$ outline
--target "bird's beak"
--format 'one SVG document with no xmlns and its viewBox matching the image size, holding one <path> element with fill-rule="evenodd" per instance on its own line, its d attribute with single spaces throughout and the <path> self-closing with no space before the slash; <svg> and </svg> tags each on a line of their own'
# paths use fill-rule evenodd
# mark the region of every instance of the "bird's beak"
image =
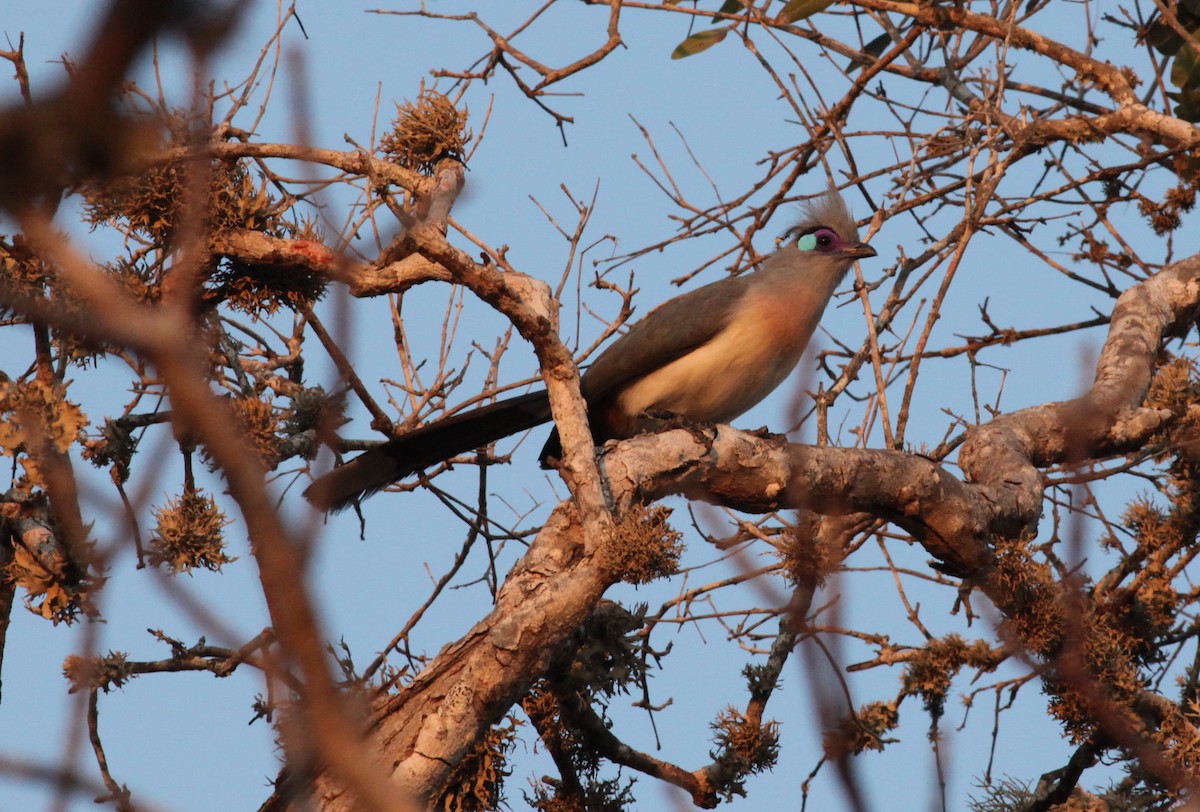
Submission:
<svg viewBox="0 0 1200 812">
<path fill-rule="evenodd" d="M 868 258 L 877 256 L 877 251 L 872 247 L 864 242 L 859 244 L 849 247 L 841 251 L 842 256 L 847 258 L 858 259 Z"/>
</svg>

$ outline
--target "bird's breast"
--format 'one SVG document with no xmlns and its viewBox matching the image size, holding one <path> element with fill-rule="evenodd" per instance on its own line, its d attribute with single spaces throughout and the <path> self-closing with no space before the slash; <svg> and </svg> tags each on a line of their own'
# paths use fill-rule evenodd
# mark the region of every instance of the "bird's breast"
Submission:
<svg viewBox="0 0 1200 812">
<path fill-rule="evenodd" d="M 724 329 L 708 342 L 627 386 L 617 399 L 616 406 L 625 416 L 634 417 L 646 412 L 670 412 L 698 422 L 728 422 L 757 404 L 787 378 L 798 362 L 824 307 L 824 298 L 817 295 L 804 296 L 792 291 L 769 290 L 762 294 L 752 290 L 738 303 L 737 310 Z"/>
</svg>

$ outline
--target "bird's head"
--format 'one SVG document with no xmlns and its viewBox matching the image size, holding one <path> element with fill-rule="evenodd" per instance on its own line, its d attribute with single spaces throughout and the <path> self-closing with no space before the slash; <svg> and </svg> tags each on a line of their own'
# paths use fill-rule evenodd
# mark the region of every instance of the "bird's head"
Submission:
<svg viewBox="0 0 1200 812">
<path fill-rule="evenodd" d="M 779 242 L 793 247 L 802 253 L 845 260 L 847 269 L 853 260 L 877 256 L 876 250 L 860 240 L 856 223 L 843 199 L 834 188 L 806 204 L 800 221 L 785 232 Z"/>
</svg>

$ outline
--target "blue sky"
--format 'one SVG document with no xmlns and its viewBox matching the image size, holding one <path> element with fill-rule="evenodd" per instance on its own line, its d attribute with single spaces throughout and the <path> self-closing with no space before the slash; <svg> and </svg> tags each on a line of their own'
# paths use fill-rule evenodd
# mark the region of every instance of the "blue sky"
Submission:
<svg viewBox="0 0 1200 812">
<path fill-rule="evenodd" d="M 565 136 L 503 78 L 472 88 L 466 99 L 477 134 L 490 105 L 491 115 L 454 217 L 491 246 L 506 244 L 515 268 L 554 283 L 562 273 L 567 249 L 531 197 L 569 228 L 574 218 L 560 186 L 586 200 L 598 189 L 591 239 L 612 235 L 622 252 L 673 234 L 672 208 L 637 165 L 655 160 L 633 119 L 647 129 L 683 187 L 711 203 L 710 177 L 724 195 L 741 191 L 767 149 L 797 141 L 800 133 L 745 50 L 731 40 L 691 60 L 670 61 L 670 50 L 688 33 L 680 18 L 627 15 L 622 30 L 628 47 L 560 90 L 572 93 L 551 101 L 576 120 Z M 189 643 L 202 633 L 221 645 L 250 637 L 267 624 L 255 571 L 237 524 L 228 531 L 236 561 L 220 575 L 200 573 L 169 586 L 153 574 L 135 571 L 132 550 L 116 559 L 104 597 L 102 626 L 55 628 L 18 609 L 5 651 L 0 753 L 52 760 L 70 749 L 81 698 L 67 696 L 60 663 L 96 635 L 95 650 L 121 649 L 138 659 L 159 659 L 169 653 L 143 630 L 155 627 Z M 144 802 L 170 809 L 254 808 L 278 769 L 271 731 L 262 722 L 249 726 L 251 700 L 263 687 L 256 673 L 244 669 L 222 681 L 203 675 L 149 675 L 101 698 L 101 727 L 113 771 Z M 257 138 L 263 141 L 294 137 L 294 99 L 304 93 L 312 139 L 319 146 L 347 149 L 346 136 L 363 145 L 394 116 L 393 102 L 413 97 L 432 68 L 463 68 L 487 48 L 486 40 L 468 25 L 369 14 L 352 4 L 325 1 L 300 6 L 307 38 L 293 25 L 283 37 L 286 51 L 305 66 L 306 85 L 285 69 Z M 465 533 L 426 494 L 384 495 L 367 504 L 368 539 L 361 542 L 352 517 L 339 517 L 324 528 L 311 583 L 331 638 L 344 640 L 364 666 L 424 599 Z M 691 769 L 708 761 L 709 722 L 724 705 L 745 703 L 738 675 L 745 656 L 716 626 L 682 625 L 655 643 L 679 649 L 652 683 L 655 700 L 675 700 L 656 720 L 666 746 L 660 755 Z M 984 332 L 976 308 L 986 298 L 996 322 L 1020 327 L 1088 318 L 1090 301 L 1048 276 L 1001 238 L 979 238 L 936 334 L 948 346 L 957 334 Z M 1046 342 L 1036 353 L 998 348 L 985 354 L 977 382 L 983 399 L 1009 409 L 1072 396 L 1089 381 L 1078 361 L 1098 349 L 1101 333 Z M 767 714 L 783 723 L 782 766 L 747 782 L 750 797 L 729 809 L 799 809 L 798 785 L 818 761 L 820 740 L 807 682 L 818 679 L 797 655 Z M 937 777 L 925 734 L 929 722 L 914 699 L 903 706 L 902 745 L 882 755 L 868 754 L 855 763 L 873 809 L 896 809 L 896 787 L 905 787 L 905 808 L 936 808 Z M 35 97 L 47 94 L 61 76 L 60 54 L 78 54 L 96 5 L 45 0 L 8 9 L 0 22 L 11 43 L 22 31 Z M 1000 732 L 994 773 L 1030 780 L 1063 763 L 1068 752 L 1032 685 Z M 972 724 L 957 732 L 964 710 L 952 699 L 942 726 L 950 808 L 959 808 L 988 763 L 991 708 L 975 707 Z M 840 598 L 840 621 L 914 641 L 887 571 L 857 574 Z M 529 32 L 525 46 L 545 63 L 562 63 L 603 41 L 604 11 L 575 4 Z M 934 405 L 915 417 L 909 442 L 937 444 L 950 421 L 942 407 L 969 414 L 970 388 L 961 362 L 931 362 L 921 379 Z M 491 473 L 517 520 L 526 527 L 553 504 L 554 482 L 533 463 L 541 437 L 523 444 L 511 468 Z M 674 294 L 669 282 L 715 254 L 715 240 L 696 240 L 635 261 L 640 312 Z M 352 301 L 356 357 L 368 381 L 397 374 L 386 304 Z M 432 654 L 488 611 L 487 593 L 477 588 L 457 590 L 412 640 Z M 228 80 L 243 77 L 276 21 L 273 4 L 252 5 L 236 37 L 212 64 L 211 75 Z M 418 352 L 436 353 L 448 288 L 428 284 L 405 297 L 406 328 Z M 920 249 L 917 231 L 899 217 L 872 239 L 881 256 L 862 269 L 871 278 Z M 735 565 L 707 566 L 669 584 L 615 588 L 610 597 L 657 606 L 687 583 L 703 583 Z M 47 789 L 0 776 L 0 811 L 51 807 Z M 854 305 L 830 308 L 822 325 L 836 338 L 856 346 L 863 333 L 862 312 Z M 502 322 L 484 305 L 467 301 L 458 359 L 466 357 L 469 335 L 491 336 Z M 738 423 L 778 428 L 789 420 L 792 393 L 786 387 Z M 938 631 L 963 630 L 961 617 L 948 617 L 953 594 L 943 590 L 924 596 L 922 617 Z M 621 736 L 634 746 L 654 749 L 654 733 L 643 712 L 614 708 Z M 876 669 L 850 680 L 858 703 L 893 693 L 899 672 Z M 550 771 L 542 756 L 520 747 L 508 799 L 517 810 L 525 780 Z M 184 589 L 220 618 L 235 640 L 223 640 L 180 608 L 175 589 Z M 186 64 L 163 42 L 162 65 L 169 96 L 187 103 Z M 832 769 L 814 781 L 809 809 L 846 808 Z M 98 535 L 107 541 L 119 537 L 101 474 L 87 497 L 100 516 Z M 777 585 L 720 596 L 717 609 L 759 604 L 779 596 Z M 532 354 L 519 346 L 507 355 L 500 374 L 508 381 L 533 373 Z M 81 376 L 95 415 L 126 394 Z M 157 502 L 180 487 L 176 454 L 161 482 L 142 482 Z M 327 228 L 334 230 L 352 199 L 333 192 L 322 198 Z M 669 795 L 644 777 L 638 783 L 642 810 L 661 809 Z M 712 508 L 693 506 L 700 524 L 716 533 L 728 532 L 728 518 Z M 927 570 L 924 550 L 891 545 L 898 565 Z M 488 22 L 517 21 L 516 5 L 487 4 Z M 698 565 L 714 557 L 693 535 L 686 564 Z M 293 491 L 285 501 L 296 526 L 310 519 Z M 0 355 L 9 373 L 28 358 L 10 344 Z M 602 242 L 576 271 L 586 285 L 592 274 L 590 260 L 611 250 Z M 104 235 L 76 234 L 99 257 L 107 250 Z M 447 478 L 469 497 L 475 485 L 470 471 Z M 588 301 L 602 312 L 615 312 L 616 303 L 588 290 Z M 672 499 L 677 527 L 689 525 L 688 503 Z M 574 335 L 574 301 L 564 305 L 564 333 Z M 584 344 L 601 329 L 598 321 L 583 321 Z M 879 565 L 881 558 L 866 550 L 855 566 Z M 692 167 L 675 128 L 705 168 Z M 86 743 L 75 762 L 94 773 Z M 0 86 L 0 101 L 14 103 L 15 85 Z M 826 179 L 810 176 L 803 191 L 819 192 Z M 848 663 L 869 657 L 866 648 L 844 652 Z M 869 214 L 861 196 L 849 195 L 856 214 Z M 363 414 L 357 414 L 357 438 L 370 436 Z M 69 808 L 94 809 L 88 798 L 76 797 Z M 853 127 L 885 126 L 851 118 Z M 810 70 L 825 70 L 813 51 Z"/>
</svg>

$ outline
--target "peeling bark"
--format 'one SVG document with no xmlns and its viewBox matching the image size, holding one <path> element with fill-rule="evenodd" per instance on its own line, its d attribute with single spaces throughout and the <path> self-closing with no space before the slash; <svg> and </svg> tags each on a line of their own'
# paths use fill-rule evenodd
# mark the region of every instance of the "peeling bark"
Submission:
<svg viewBox="0 0 1200 812">
<path fill-rule="evenodd" d="M 1031 594 L 1055 600 L 1062 587 L 1048 575 L 1014 583 L 1010 572 L 997 567 L 997 545 L 1032 538 L 1040 520 L 1043 491 L 1041 468 L 1119 454 L 1136 449 L 1165 426 L 1170 414 L 1142 407 L 1162 341 L 1192 323 L 1200 312 L 1200 258 L 1199 254 L 1175 264 L 1125 292 L 1117 302 L 1092 388 L 1078 399 L 1021 409 L 970 429 L 959 454 L 960 479 L 944 467 L 917 455 L 885 450 L 811 447 L 758 437 L 726 427 L 682 429 L 634 438 L 607 448 L 600 462 L 618 513 L 634 501 L 678 494 L 753 513 L 800 507 L 826 514 L 870 513 L 907 530 L 937 561 L 938 568 L 959 576 L 983 591 L 1020 628 L 1020 613 L 1045 604 L 1029 600 Z M 542 671 L 553 652 L 589 614 L 615 577 L 603 571 L 594 551 L 603 540 L 587 535 L 568 501 L 559 505 L 529 550 L 506 579 L 492 613 L 457 642 L 444 649 L 425 672 L 399 694 L 379 701 L 373 711 L 370 738 L 398 785 L 418 797 L 435 798 L 452 769 L 480 734 L 503 717 Z M 352 809 L 330 775 L 320 775 L 314 786 L 325 810 Z"/>
</svg>

